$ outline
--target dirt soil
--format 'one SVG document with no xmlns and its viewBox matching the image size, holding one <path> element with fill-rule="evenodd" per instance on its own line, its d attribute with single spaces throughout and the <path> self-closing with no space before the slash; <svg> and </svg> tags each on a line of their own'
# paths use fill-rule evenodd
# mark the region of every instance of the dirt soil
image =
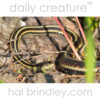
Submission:
<svg viewBox="0 0 100 100">
<path fill-rule="evenodd" d="M 71 75 L 68 73 L 64 73 L 58 70 L 57 71 L 57 67 L 55 64 L 56 59 L 59 54 L 60 53 L 55 53 L 62 50 L 68 44 L 66 40 L 63 36 L 51 34 L 50 37 L 44 36 L 36 36 L 34 37 L 29 35 L 24 37 L 23 37 L 27 42 L 29 50 L 33 50 L 39 53 L 42 53 L 42 55 L 38 57 L 37 56 L 36 62 L 50 61 L 50 63 L 47 63 L 40 66 L 38 66 L 45 69 L 38 70 L 34 70 L 34 71 L 28 68 L 26 68 L 13 60 L 13 57 L 9 49 L 9 37 L 13 30 L 17 28 L 18 27 L 25 25 L 57 25 L 57 24 L 52 17 L 37 17 L 39 18 L 33 17 L 35 18 L 31 17 L 27 18 L 26 17 L 22 18 L 18 17 L 1 17 L 0 20 L 0 80 L 1 80 L 5 83 L 84 83 L 86 82 L 85 77 L 85 75 L 77 75 L 77 76 L 73 74 Z M 62 17 L 60 19 L 66 27 L 67 27 L 73 30 L 77 33 L 79 34 L 79 31 L 76 24 L 75 23 L 75 19 L 73 18 L 67 18 L 67 19 Z M 27 50 L 23 44 L 23 40 L 21 40 L 20 46 L 20 50 Z M 95 82 L 98 83 L 100 79 L 97 79 L 96 77 Z M 47 54 L 44 53 L 46 52 Z"/>
</svg>

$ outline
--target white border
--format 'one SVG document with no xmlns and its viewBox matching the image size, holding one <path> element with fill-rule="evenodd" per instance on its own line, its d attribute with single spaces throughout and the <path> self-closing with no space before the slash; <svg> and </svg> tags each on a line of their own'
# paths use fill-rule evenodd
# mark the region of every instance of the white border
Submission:
<svg viewBox="0 0 100 100">
<path fill-rule="evenodd" d="M 99 95 L 100 91 L 100 85 L 98 84 L 41 84 L 37 83 L 39 84 L 0 84 L 0 98 L 4 99 L 5 100 L 36 100 L 34 99 L 38 100 L 42 100 L 40 99 L 47 100 L 57 100 L 55 99 L 60 100 L 71 100 L 75 99 L 80 100 L 89 100 L 87 99 L 96 100 L 94 99 L 99 98 L 100 94 Z M 44 95 L 42 91 L 41 94 L 39 94 L 41 89 L 42 90 L 44 91 Z M 87 94 L 86 91 L 89 91 Z M 62 94 L 65 93 L 64 95 Z M 71 95 L 69 94 L 72 93 Z M 34 91 L 36 92 L 33 92 Z M 78 93 L 80 94 L 77 94 Z"/>
<path fill-rule="evenodd" d="M 100 16 L 99 9 L 100 9 L 99 0 L 2 0 L 0 3 L 0 16 L 44 16 L 42 17 L 47 16 Z M 71 5 L 71 9 L 73 9 L 74 5 L 75 7 L 79 6 L 78 11 L 75 9 L 73 10 L 76 10 L 72 12 L 70 9 L 70 5 Z M 83 4 L 84 5 L 86 6 L 85 10 L 80 10 L 80 6 L 81 8 Z M 12 6 L 16 5 L 16 12 Z M 40 11 L 41 5 L 42 7 L 42 11 Z M 50 11 L 47 11 L 47 7 L 48 9 Z M 34 9 L 34 10 L 31 9 L 35 8 Z M 19 7 L 22 6 L 24 7 Z M 46 7 L 43 7 L 44 6 Z M 62 6 L 64 7 L 61 7 Z M 18 10 L 19 9 L 21 10 Z"/>
</svg>

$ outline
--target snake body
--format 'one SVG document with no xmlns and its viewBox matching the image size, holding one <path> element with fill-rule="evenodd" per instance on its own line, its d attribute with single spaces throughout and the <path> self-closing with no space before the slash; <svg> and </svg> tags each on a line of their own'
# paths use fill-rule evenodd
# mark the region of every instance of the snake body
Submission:
<svg viewBox="0 0 100 100">
<path fill-rule="evenodd" d="M 50 33 L 63 35 L 63 33 L 60 28 L 59 26 L 53 25 L 48 25 L 46 26 L 24 26 L 17 29 L 12 32 L 10 38 L 10 46 L 11 52 L 15 52 L 15 53 L 19 52 L 19 45 L 21 38 L 25 35 L 30 33 L 34 35 L 43 35 L 50 34 Z M 59 68 L 65 72 L 66 72 L 67 69 L 73 70 L 77 71 L 84 72 L 86 71 L 84 65 L 84 61 L 82 61 L 76 60 L 67 56 L 67 52 L 69 51 L 70 47 L 69 47 L 65 50 L 67 51 L 60 56 L 62 57 L 60 57 L 58 62 Z M 67 31 L 69 37 L 73 43 L 76 48 L 78 52 L 80 51 L 83 45 L 83 43 L 80 37 L 76 34 L 71 29 L 67 28 L 64 29 Z M 34 63 L 30 62 L 32 61 L 28 61 L 25 59 L 23 59 L 23 56 L 19 54 L 20 55 L 14 55 L 14 59 L 16 60 L 22 65 L 29 68 L 33 68 L 34 67 Z M 100 67 L 100 61 L 97 61 L 96 63 L 96 67 L 97 66 L 95 70 L 97 71 Z"/>
</svg>

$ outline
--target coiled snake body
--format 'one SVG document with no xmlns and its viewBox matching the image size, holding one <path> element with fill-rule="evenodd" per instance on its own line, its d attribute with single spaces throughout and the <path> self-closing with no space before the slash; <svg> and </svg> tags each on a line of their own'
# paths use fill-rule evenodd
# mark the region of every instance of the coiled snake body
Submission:
<svg viewBox="0 0 100 100">
<path fill-rule="evenodd" d="M 34 35 L 46 35 L 47 33 L 62 34 L 63 36 L 63 33 L 60 28 L 59 26 L 53 25 L 50 25 L 46 26 L 24 26 L 17 29 L 13 31 L 10 37 L 10 48 L 12 53 L 14 51 L 15 53 L 19 52 L 19 43 L 21 39 L 25 34 L 32 33 Z M 66 50 L 66 52 L 62 54 L 60 58 L 59 59 L 58 64 L 59 62 L 58 66 L 59 64 L 60 69 L 66 72 L 67 69 L 78 71 L 82 72 L 86 71 L 84 67 L 84 62 L 82 61 L 76 60 L 67 56 L 67 54 L 69 47 Z M 76 33 L 71 30 L 67 28 L 64 29 L 67 31 L 69 37 L 73 43 L 76 48 L 78 52 L 80 51 L 83 45 L 83 43 L 81 39 Z M 23 56 L 19 54 L 20 55 L 14 55 L 14 59 L 18 61 L 19 61 L 19 63 L 26 67 L 31 68 L 35 67 L 34 66 L 34 63 L 31 62 L 24 59 L 23 60 Z M 95 70 L 97 71 L 100 67 L 100 63 L 98 60 L 96 63 L 96 67 L 97 66 Z"/>
</svg>

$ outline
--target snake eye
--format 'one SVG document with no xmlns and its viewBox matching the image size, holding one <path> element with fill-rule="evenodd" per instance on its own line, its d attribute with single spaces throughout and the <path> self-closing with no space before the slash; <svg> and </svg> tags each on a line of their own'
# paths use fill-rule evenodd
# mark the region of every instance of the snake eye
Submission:
<svg viewBox="0 0 100 100">
<path fill-rule="evenodd" d="M 81 54 L 82 57 L 85 57 L 85 53 L 83 51 Z"/>
</svg>

